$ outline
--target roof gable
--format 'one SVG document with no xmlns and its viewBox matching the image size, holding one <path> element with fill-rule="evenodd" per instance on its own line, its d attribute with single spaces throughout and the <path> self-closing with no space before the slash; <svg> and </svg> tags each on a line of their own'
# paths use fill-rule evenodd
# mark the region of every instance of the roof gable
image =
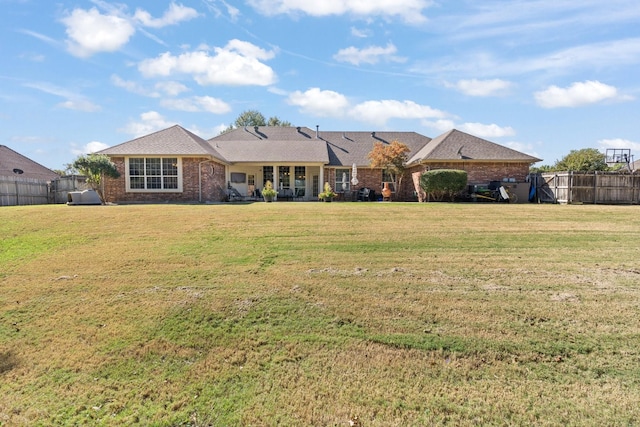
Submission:
<svg viewBox="0 0 640 427">
<path fill-rule="evenodd" d="M 211 156 L 225 163 L 228 161 L 205 140 L 178 125 L 175 125 L 169 128 L 149 134 L 115 146 L 99 151 L 98 154 L 104 154 L 110 156 L 129 156 L 133 155 L 148 156 Z"/>
<path fill-rule="evenodd" d="M 1 144 L 0 146 L 0 176 L 9 176 L 14 177 L 18 175 L 24 178 L 30 178 L 50 181 L 59 178 L 58 174 L 34 161 Z M 18 174 L 14 172 L 14 169 L 22 171 L 22 173 Z"/>
<path fill-rule="evenodd" d="M 455 129 L 454 129 L 435 138 L 428 144 L 419 151 L 410 157 L 409 163 L 416 163 L 430 161 L 459 161 L 464 160 L 522 162 L 534 163 L 542 160 L 517 151 Z"/>
</svg>

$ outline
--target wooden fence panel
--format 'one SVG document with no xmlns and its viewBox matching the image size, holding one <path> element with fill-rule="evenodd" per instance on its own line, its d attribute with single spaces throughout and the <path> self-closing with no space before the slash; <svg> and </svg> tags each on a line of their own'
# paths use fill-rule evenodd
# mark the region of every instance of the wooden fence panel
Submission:
<svg viewBox="0 0 640 427">
<path fill-rule="evenodd" d="M 634 204 L 640 203 L 640 175 L 636 174 L 609 172 L 583 173 L 562 172 L 550 174 L 542 174 L 541 186 L 544 194 L 553 194 L 554 201 L 559 203 Z"/>
<path fill-rule="evenodd" d="M 46 204 L 50 202 L 49 194 L 49 185 L 47 181 L 39 180 L 31 178 L 13 177 L 0 177 L 0 206 L 32 205 L 41 204 Z"/>
<path fill-rule="evenodd" d="M 69 176 L 64 176 L 52 182 L 53 203 L 68 203 L 68 192 L 75 191 L 81 191 L 90 189 L 86 182 L 86 176 L 71 175 Z"/>
</svg>

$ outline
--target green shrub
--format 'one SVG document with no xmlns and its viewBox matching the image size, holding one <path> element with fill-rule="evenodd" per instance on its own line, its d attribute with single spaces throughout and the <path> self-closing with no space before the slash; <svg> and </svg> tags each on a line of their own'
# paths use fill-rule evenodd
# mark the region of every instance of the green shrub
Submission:
<svg viewBox="0 0 640 427">
<path fill-rule="evenodd" d="M 428 195 L 430 199 L 437 200 L 453 200 L 456 194 L 464 190 L 467 184 L 467 172 L 462 170 L 442 169 L 427 171 L 420 176 L 420 188 Z"/>
</svg>

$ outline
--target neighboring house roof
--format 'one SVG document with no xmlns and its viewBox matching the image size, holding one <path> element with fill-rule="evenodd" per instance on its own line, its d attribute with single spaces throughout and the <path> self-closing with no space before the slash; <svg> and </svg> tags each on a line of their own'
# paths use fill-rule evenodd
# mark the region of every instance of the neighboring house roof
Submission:
<svg viewBox="0 0 640 427">
<path fill-rule="evenodd" d="M 640 170 L 640 160 L 635 160 L 631 165 L 631 170 L 633 171 Z"/>
<path fill-rule="evenodd" d="M 134 155 L 155 156 L 210 156 L 224 163 L 229 163 L 214 147 L 205 140 L 178 125 L 175 125 L 169 128 L 99 151 L 98 154 L 103 154 L 111 156 L 130 156 Z"/>
<path fill-rule="evenodd" d="M 45 180 L 49 181 L 54 180 L 60 177 L 58 174 L 34 161 L 26 157 L 3 145 L 0 145 L 0 176 L 8 176 L 12 177 L 19 176 L 25 178 L 29 178 Z M 14 172 L 14 170 L 23 172 L 20 174 Z"/>
<path fill-rule="evenodd" d="M 415 154 L 411 156 L 408 163 L 418 163 L 432 161 L 459 161 L 463 160 L 486 161 L 523 162 L 535 163 L 542 160 L 537 158 L 474 136 L 455 129 L 454 129 L 435 138 L 427 145 Z"/>
</svg>

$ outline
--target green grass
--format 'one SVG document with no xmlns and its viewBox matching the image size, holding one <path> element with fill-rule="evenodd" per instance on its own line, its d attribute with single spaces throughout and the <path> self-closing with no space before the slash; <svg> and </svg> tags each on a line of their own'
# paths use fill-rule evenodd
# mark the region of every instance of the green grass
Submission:
<svg viewBox="0 0 640 427">
<path fill-rule="evenodd" d="M 0 425 L 136 425 L 181 426 L 290 425 L 347 426 L 354 415 L 366 426 L 451 425 L 640 425 L 640 304 L 640 219 L 638 206 L 597 206 L 364 203 L 283 203 L 66 207 L 62 206 L 10 207 L 0 208 Z"/>
</svg>

